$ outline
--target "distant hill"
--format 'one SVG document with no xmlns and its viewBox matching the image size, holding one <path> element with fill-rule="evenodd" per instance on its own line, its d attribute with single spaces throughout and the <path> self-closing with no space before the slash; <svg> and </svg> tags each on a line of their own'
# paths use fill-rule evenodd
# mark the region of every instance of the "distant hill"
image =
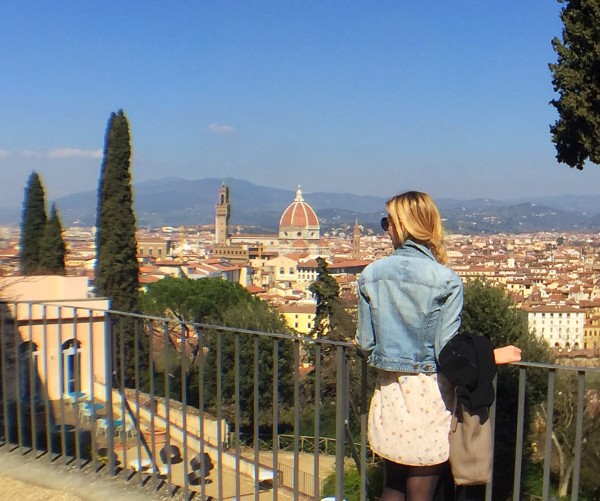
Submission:
<svg viewBox="0 0 600 501">
<path fill-rule="evenodd" d="M 243 180 L 232 178 L 211 178 L 192 180 L 170 177 L 164 179 L 141 182 L 134 185 L 134 192 L 138 225 L 151 227 L 212 224 L 214 220 L 214 212 L 219 185 L 224 181 L 230 188 L 232 207 L 231 225 L 251 225 L 272 231 L 277 228 L 281 214 L 294 199 L 295 191 L 262 186 Z M 542 231 L 577 231 L 588 232 L 600 230 L 600 196 L 579 196 L 566 195 L 553 197 L 533 197 L 529 200 L 518 199 L 506 201 L 482 198 L 469 200 L 437 199 L 438 205 L 448 231 L 467 233 L 516 233 Z M 324 229 L 354 224 L 357 218 L 362 225 L 378 230 L 379 220 L 385 213 L 384 207 L 386 198 L 342 193 L 315 192 L 302 194 L 316 212 Z M 91 226 L 96 222 L 96 191 L 90 191 L 69 195 L 56 200 L 65 226 Z M 20 208 L 0 208 L 0 224 L 19 224 Z"/>
</svg>

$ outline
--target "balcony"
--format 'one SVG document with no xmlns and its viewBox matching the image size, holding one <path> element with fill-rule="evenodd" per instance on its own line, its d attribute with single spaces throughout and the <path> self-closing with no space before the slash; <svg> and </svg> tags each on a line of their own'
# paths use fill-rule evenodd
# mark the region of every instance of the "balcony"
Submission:
<svg viewBox="0 0 600 501">
<path fill-rule="evenodd" d="M 368 389 L 372 381 L 365 360 L 356 355 L 354 347 L 348 343 L 200 324 L 104 310 L 91 300 L 72 305 L 65 303 L 14 302 L 0 304 L 0 352 L 2 405 L 0 411 L 0 451 L 13 454 L 35 453 L 39 460 L 64 463 L 156 489 L 160 493 L 187 499 L 319 499 L 326 494 L 349 498 L 344 489 L 349 475 L 358 480 L 357 500 L 376 497 L 376 486 L 367 482 L 378 461 L 366 444 Z M 582 491 L 582 469 L 590 457 L 589 444 L 598 444 L 600 405 L 597 391 L 600 369 L 524 362 L 510 369 L 514 375 L 498 386 L 498 409 L 510 397 L 509 419 L 498 436 L 495 482 L 484 487 L 486 499 L 537 499 L 551 499 L 561 487 L 576 501 Z M 534 379 L 539 394 L 535 403 L 528 389 Z"/>
</svg>

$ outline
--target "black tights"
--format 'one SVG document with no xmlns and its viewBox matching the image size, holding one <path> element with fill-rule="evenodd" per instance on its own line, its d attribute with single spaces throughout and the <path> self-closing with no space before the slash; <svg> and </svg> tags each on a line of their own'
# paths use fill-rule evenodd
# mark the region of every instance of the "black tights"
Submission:
<svg viewBox="0 0 600 501">
<path fill-rule="evenodd" d="M 395 463 L 386 459 L 386 482 L 381 501 L 432 501 L 439 478 L 447 469 L 447 463 L 443 463 L 430 466 L 412 466 Z"/>
</svg>

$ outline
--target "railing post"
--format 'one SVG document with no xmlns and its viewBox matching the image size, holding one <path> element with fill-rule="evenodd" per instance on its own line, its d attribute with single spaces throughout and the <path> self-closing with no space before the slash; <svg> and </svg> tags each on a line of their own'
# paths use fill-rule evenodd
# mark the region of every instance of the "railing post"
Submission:
<svg viewBox="0 0 600 501">
<path fill-rule="evenodd" d="M 367 438 L 367 420 L 368 414 L 367 391 L 367 380 L 368 372 L 367 359 L 361 356 L 360 360 L 361 372 L 360 403 L 360 418 L 361 440 L 361 490 L 360 497 L 361 501 L 365 501 L 367 494 L 367 475 L 366 468 Z"/>
<path fill-rule="evenodd" d="M 517 415 L 516 445 L 515 450 L 515 464 L 513 488 L 513 501 L 519 501 L 520 497 L 520 490 L 522 466 L 524 424 L 525 402 L 525 397 L 527 370 L 525 367 L 519 367 L 519 374 L 518 404 Z"/>
<path fill-rule="evenodd" d="M 313 471 L 315 479 L 314 494 L 315 499 L 319 499 L 320 493 L 319 471 L 320 443 L 319 439 L 320 433 L 320 416 L 321 394 L 321 380 L 320 376 L 321 372 L 321 343 L 315 343 L 315 358 L 314 371 L 315 379 L 314 400 L 315 404 L 314 415 L 314 440 L 315 454 L 314 469 Z"/>
<path fill-rule="evenodd" d="M 113 395 L 112 393 L 113 371 L 113 339 L 112 318 L 109 312 L 105 312 L 104 317 L 104 355 L 105 390 L 106 414 L 108 419 L 107 432 L 107 447 L 108 469 L 108 475 L 115 476 L 116 472 L 116 461 L 114 443 Z"/>
<path fill-rule="evenodd" d="M 272 463 L 274 472 L 273 485 L 273 500 L 277 501 L 278 495 L 278 489 L 280 480 L 279 475 L 278 458 L 279 460 L 279 432 L 278 428 L 279 422 L 279 392 L 278 388 L 279 376 L 279 342 L 276 337 L 273 341 L 273 366 L 272 379 L 273 389 L 272 412 L 272 438 L 272 449 L 273 447 L 272 456 L 273 454 Z"/>
<path fill-rule="evenodd" d="M 543 479 L 542 499 L 547 500 L 549 496 L 552 447 L 553 418 L 554 404 L 554 394 L 556 370 L 555 369 L 551 369 L 548 374 L 547 406 L 546 419 L 545 453 Z"/>
<path fill-rule="evenodd" d="M 239 499 L 241 495 L 240 478 L 240 459 L 241 455 L 240 434 L 240 422 L 241 418 L 240 411 L 240 396 L 241 392 L 240 387 L 240 333 L 234 333 L 234 378 L 235 376 L 234 387 L 235 401 L 234 408 L 234 417 L 235 421 L 234 426 L 234 444 L 236 453 L 235 456 L 235 486 L 236 498 Z"/>
<path fill-rule="evenodd" d="M 3 429 L 4 437 L 3 445 L 8 446 L 10 441 L 10 417 L 8 403 L 9 392 L 8 389 L 8 375 L 7 371 L 8 367 L 8 352 L 7 341 L 9 336 L 8 321 L 9 310 L 8 305 L 4 303 L 0 303 L 0 365 L 1 371 L 0 376 L 2 396 Z"/>
<path fill-rule="evenodd" d="M 581 458 L 583 434 L 583 420 L 584 408 L 585 386 L 585 371 L 578 371 L 578 386 L 577 403 L 576 426 L 575 443 L 573 476 L 572 481 L 572 501 L 577 501 L 579 488 L 580 474 Z"/>
<path fill-rule="evenodd" d="M 337 399 L 336 415 L 336 499 L 341 501 L 344 497 L 344 491 L 345 481 L 344 477 L 345 449 L 345 432 L 346 402 L 345 403 L 346 390 L 345 386 L 346 382 L 345 357 L 345 351 L 343 346 L 339 345 L 336 348 L 336 365 L 337 369 L 336 388 L 336 401 Z"/>
</svg>

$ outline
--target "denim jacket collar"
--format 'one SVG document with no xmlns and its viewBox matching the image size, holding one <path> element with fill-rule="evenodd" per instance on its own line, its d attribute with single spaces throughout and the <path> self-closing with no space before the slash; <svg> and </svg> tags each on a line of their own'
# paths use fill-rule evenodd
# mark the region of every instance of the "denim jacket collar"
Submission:
<svg viewBox="0 0 600 501">
<path fill-rule="evenodd" d="M 412 240 L 407 239 L 401 247 L 395 249 L 394 254 L 400 255 L 408 252 L 413 254 L 418 251 L 424 254 L 432 260 L 437 261 L 430 250 L 426 246 L 417 243 Z"/>
</svg>

